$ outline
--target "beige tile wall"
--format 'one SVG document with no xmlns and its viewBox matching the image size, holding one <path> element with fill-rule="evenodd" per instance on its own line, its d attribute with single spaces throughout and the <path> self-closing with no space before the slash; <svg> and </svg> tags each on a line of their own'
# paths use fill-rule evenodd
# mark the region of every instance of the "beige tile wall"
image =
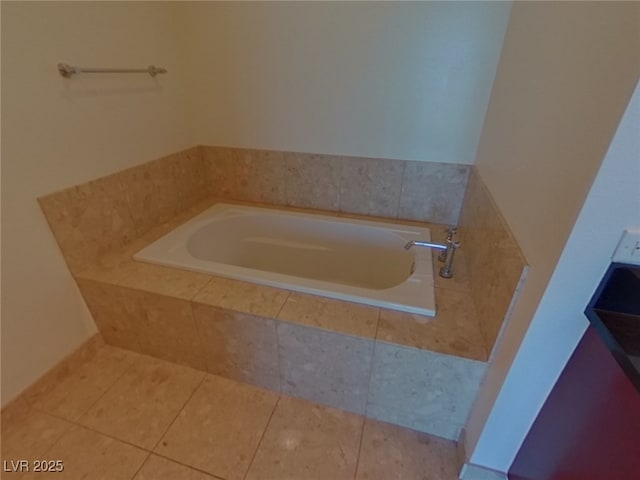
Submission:
<svg viewBox="0 0 640 480">
<path fill-rule="evenodd" d="M 457 224 L 469 170 L 467 165 L 336 156 L 313 154 L 205 146 L 192 148 L 39 198 L 39 202 L 71 271 L 75 272 L 109 252 L 120 249 L 155 226 L 168 220 L 206 198 L 211 197 L 399 219 L 415 220 L 446 224 Z"/>
<path fill-rule="evenodd" d="M 203 146 L 202 150 L 204 158 L 210 168 L 212 192 L 216 197 L 314 209 L 447 224 L 456 224 L 462 203 L 469 170 L 469 165 L 324 155 L 305 153 L 268 151 L 209 146 Z"/>
<path fill-rule="evenodd" d="M 208 196 L 207 168 L 198 146 L 95 180 L 38 198 L 38 200 L 70 269 L 74 273 L 106 253 L 121 248 L 156 225 L 163 222 Z"/>
<path fill-rule="evenodd" d="M 475 305 L 477 317 L 487 348 L 491 352 L 510 312 L 512 306 L 517 299 L 517 293 L 526 276 L 528 266 L 525 258 L 487 188 L 473 166 L 470 174 L 459 224 L 460 241 L 465 255 L 472 296 Z"/>
</svg>

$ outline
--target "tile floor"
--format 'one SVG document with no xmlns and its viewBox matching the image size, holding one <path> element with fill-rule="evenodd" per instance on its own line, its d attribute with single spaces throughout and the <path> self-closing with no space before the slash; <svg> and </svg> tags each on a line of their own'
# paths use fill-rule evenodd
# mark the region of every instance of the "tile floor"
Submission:
<svg viewBox="0 0 640 480">
<path fill-rule="evenodd" d="M 54 382 L 40 382 L 2 412 L 2 479 L 177 480 L 342 480 L 392 480 L 457 480 L 458 466 L 455 443 L 448 441 L 227 379 L 110 346 L 101 346 L 95 356 L 72 368 Z M 65 469 L 59 473 L 33 473 L 34 460 L 62 460 Z M 30 472 L 8 472 L 17 460 L 29 460 Z"/>
</svg>

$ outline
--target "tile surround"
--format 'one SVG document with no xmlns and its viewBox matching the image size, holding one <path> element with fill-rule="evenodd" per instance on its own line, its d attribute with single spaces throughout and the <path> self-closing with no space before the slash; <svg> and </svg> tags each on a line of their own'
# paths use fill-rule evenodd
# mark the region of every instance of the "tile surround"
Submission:
<svg viewBox="0 0 640 480">
<path fill-rule="evenodd" d="M 231 154 L 233 164 L 234 180 L 234 198 L 241 200 L 272 204 L 284 204 L 286 200 L 286 190 L 285 181 L 286 163 L 282 152 L 262 150 L 232 149 Z"/>
<path fill-rule="evenodd" d="M 39 198 L 38 200 L 70 269 L 74 273 L 84 266 L 111 251 L 121 248 L 135 238 L 137 234 L 135 225 L 122 190 L 121 174 L 115 174 Z"/>
<path fill-rule="evenodd" d="M 439 316 L 433 318 L 387 311 L 383 309 L 302 294 L 209 276 L 193 282 L 193 278 L 175 282 L 177 298 L 169 296 L 172 282 L 156 281 L 144 274 L 144 267 L 132 268 L 133 260 L 111 258 L 106 266 L 105 282 L 78 278 L 78 282 L 97 323 L 109 342 L 160 358 L 259 386 L 362 414 L 366 412 L 374 343 L 384 340 L 480 360 L 487 359 L 478 326 L 474 321 L 465 280 L 439 288 Z M 100 268 L 91 271 L 90 278 L 100 278 Z M 192 272 L 176 271 L 176 275 L 192 276 Z M 418 423 L 412 427 L 418 429 L 433 428 Z M 125 249 L 125 255 L 131 255 L 132 249 Z M 125 272 L 139 272 L 129 276 Z"/>
<path fill-rule="evenodd" d="M 283 154 L 286 164 L 285 178 L 287 206 L 301 207 L 325 210 L 338 211 L 340 206 L 340 184 L 343 159 L 336 156 L 287 152 Z"/>
<path fill-rule="evenodd" d="M 398 214 L 397 218 L 454 225 L 457 223 L 462 203 L 469 170 L 469 165 L 412 161 L 407 161 L 405 166 Z"/>
<path fill-rule="evenodd" d="M 277 328 L 281 375 L 281 387 L 283 393 L 315 401 L 330 406 L 361 414 L 365 413 L 374 341 L 298 325 L 280 322 Z"/>
<path fill-rule="evenodd" d="M 121 185 L 134 222 L 136 226 L 137 235 L 141 235 L 158 224 L 168 220 L 194 203 L 208 195 L 208 186 L 206 180 L 207 166 L 201 154 L 199 147 L 195 147 L 130 168 L 120 172 Z"/>
<path fill-rule="evenodd" d="M 340 332 L 364 338 L 375 338 L 378 321 L 379 309 L 375 307 L 295 292 L 292 292 L 287 299 L 277 316 L 278 319 L 318 328 L 334 332 Z"/>
<path fill-rule="evenodd" d="M 144 331 L 138 341 L 141 352 L 161 359 L 202 370 L 206 369 L 203 350 L 204 346 L 196 328 L 191 309 L 191 302 L 166 296 L 145 292 L 130 290 L 132 303 L 136 303 L 143 312 Z"/>
<path fill-rule="evenodd" d="M 310 153 L 273 151 L 209 146 L 202 146 L 203 156 L 209 165 L 211 192 L 216 197 L 328 211 L 451 224 L 457 223 L 469 170 L 469 165 L 315 154 Z"/>
<path fill-rule="evenodd" d="M 188 366 L 278 390 L 281 382 L 284 391 L 364 414 L 369 386 L 362 381 L 367 364 L 381 367 L 372 353 L 374 344 L 383 346 L 387 341 L 483 361 L 487 358 L 478 331 L 490 348 L 494 344 L 524 269 L 524 259 L 477 174 L 470 166 L 213 147 L 198 147 L 39 199 L 41 205 L 100 330 L 108 342 Z M 436 278 L 440 316 L 434 320 L 325 299 L 132 261 L 132 253 L 215 201 L 209 195 L 230 199 L 338 212 L 345 216 L 368 214 L 390 217 L 386 220 L 455 223 L 462 205 L 461 232 L 463 247 L 454 266 L 458 270 L 453 281 Z M 364 367 L 344 373 L 356 379 L 352 392 L 345 391 L 340 371 L 351 359 L 363 360 Z M 449 435 L 452 429 L 413 419 L 414 427 Z M 328 359 L 324 362 L 312 360 L 301 344 L 302 339 Z M 309 372 L 328 381 L 322 387 L 305 380 Z M 373 410 L 384 395 L 368 393 Z M 504 280 L 497 280 L 492 265 L 505 270 Z M 328 350 L 320 343 L 334 335 L 338 338 Z M 497 242 L 497 248 L 484 251 L 481 246 Z M 463 207 L 462 198 L 469 176 L 469 190 Z M 474 307 L 481 324 L 472 321 Z M 259 358 L 259 367 L 250 364 L 253 357 Z M 211 352 L 205 345 L 219 346 Z M 336 366 L 335 358 L 347 362 Z M 72 409 L 64 415 L 79 415 Z M 443 233 L 434 231 L 435 241 Z"/>
<path fill-rule="evenodd" d="M 438 260 L 438 253 L 434 251 L 432 255 L 434 270 L 435 287 L 450 290 L 454 290 L 465 293 L 470 294 L 471 286 L 466 261 L 465 247 L 461 247 L 456 251 L 452 267 L 453 277 L 446 279 L 440 276 L 438 272 L 443 263 Z M 446 237 L 444 230 L 441 226 L 431 226 L 432 240 L 438 242 L 444 242 Z"/>
<path fill-rule="evenodd" d="M 219 277 L 209 277 L 209 282 L 192 298 L 195 303 L 210 305 L 239 312 L 268 317 L 275 318 L 289 296 L 290 292 L 286 290 L 235 280 Z"/>
<path fill-rule="evenodd" d="M 110 252 L 120 249 L 159 224 L 190 208 L 210 196 L 252 202 L 348 213 L 356 213 L 441 223 L 456 223 L 469 171 L 468 165 L 366 158 L 222 147 L 198 146 L 39 198 L 39 202 L 71 270 L 75 273 Z"/>
<path fill-rule="evenodd" d="M 340 198 L 340 211 L 350 213 L 391 218 L 395 218 L 397 215 L 405 165 L 404 161 L 383 159 L 350 157 L 344 157 L 343 162 Z"/>
<path fill-rule="evenodd" d="M 372 370 L 366 416 L 380 420 L 457 441 L 461 429 L 465 424 L 486 369 L 485 363 L 382 342 L 376 342 Z"/>
<path fill-rule="evenodd" d="M 437 310 L 437 317 L 429 317 L 386 309 L 381 309 L 377 332 L 377 339 L 401 345 L 410 346 L 425 350 L 458 356 L 481 361 L 487 361 L 487 355 L 483 342 L 479 341 L 481 334 L 474 307 L 468 293 L 440 288 L 436 288 Z"/>
<path fill-rule="evenodd" d="M 526 260 L 486 186 L 474 166 L 471 171 L 461 215 L 459 233 L 461 242 L 464 246 L 466 263 L 471 288 L 471 292 L 482 333 L 489 352 L 491 353 L 502 328 L 505 324 L 512 305 L 517 299 L 519 289 L 526 277 L 528 267 Z"/>
<path fill-rule="evenodd" d="M 182 300 L 189 301 L 207 284 L 211 277 L 205 274 L 157 265 L 141 262 L 135 262 L 133 261 L 121 266 L 121 276 L 118 282 L 120 286 L 142 290 L 146 292 L 177 298 Z"/>
<path fill-rule="evenodd" d="M 212 194 L 216 197 L 233 199 L 243 201 L 282 205 L 286 204 L 285 171 L 285 163 L 283 152 L 262 150 L 206 146 L 201 148 L 208 167 L 208 178 Z"/>
<path fill-rule="evenodd" d="M 140 342 L 144 337 L 146 326 L 145 314 L 136 300 L 132 291 L 109 283 L 76 278 L 81 293 L 104 340 L 109 344 L 130 350 L 141 352 L 142 348 Z"/>
<path fill-rule="evenodd" d="M 280 391 L 280 370 L 277 345 L 276 322 L 271 319 L 196 303 L 192 307 L 197 329 L 202 341 L 207 370 L 211 373 L 232 379 L 245 382 L 275 391 Z"/>
<path fill-rule="evenodd" d="M 38 200 L 70 269 L 74 274 L 103 255 L 123 247 L 158 223 L 172 217 L 204 199 L 209 193 L 209 187 L 205 182 L 208 167 L 202 157 L 198 146 L 132 168 L 41 197 Z"/>
</svg>

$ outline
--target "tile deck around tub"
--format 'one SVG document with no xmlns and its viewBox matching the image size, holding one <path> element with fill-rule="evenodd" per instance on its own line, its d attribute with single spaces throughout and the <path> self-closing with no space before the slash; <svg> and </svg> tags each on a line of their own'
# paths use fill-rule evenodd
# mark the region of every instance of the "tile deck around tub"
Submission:
<svg viewBox="0 0 640 480">
<path fill-rule="evenodd" d="M 131 258 L 137 251 L 211 205 L 214 201 L 206 201 L 152 230 L 119 252 L 105 256 L 75 275 L 80 283 L 87 280 L 125 287 L 129 289 L 173 297 L 230 311 L 261 316 L 366 338 L 371 338 L 486 362 L 487 355 L 471 297 L 463 250 L 458 251 L 454 267 L 455 273 L 453 279 L 443 279 L 436 274 L 439 264 L 434 253 L 434 274 L 436 291 L 437 313 L 435 317 L 398 312 L 381 308 L 234 280 L 196 272 L 135 261 Z M 441 241 L 445 225 L 419 223 L 430 228 L 435 241 Z M 353 218 L 372 218 L 349 214 Z"/>
<path fill-rule="evenodd" d="M 487 356 L 470 296 L 462 251 L 458 252 L 460 265 L 456 281 L 436 281 L 438 314 L 433 318 L 311 295 L 193 272 L 134 261 L 131 255 L 186 218 L 186 213 L 173 223 L 169 222 L 149 232 L 117 255 L 108 256 L 76 275 L 76 280 L 99 329 L 108 343 L 177 364 L 262 388 L 320 403 L 330 408 L 335 408 L 453 439 L 457 438 L 486 367 Z M 431 376 L 411 387 L 412 369 L 429 363 L 441 370 L 438 376 Z M 389 369 L 398 371 L 396 391 L 390 391 L 383 385 Z M 127 440 L 138 447 L 153 440 L 135 437 Z M 417 403 L 406 402 L 407 398 L 425 399 L 423 407 L 416 412 Z M 431 225 L 436 240 L 443 235 L 444 227 Z M 450 417 L 447 405 L 454 405 L 455 417 Z M 436 420 L 438 415 L 445 415 L 441 422 Z M 100 422 L 94 418 L 96 430 Z M 438 397 L 427 401 L 436 392 Z"/>
<path fill-rule="evenodd" d="M 121 368 L 123 358 L 127 359 L 127 367 L 120 377 L 101 378 L 102 372 L 93 367 L 92 358 L 78 357 L 39 382 L 48 385 L 60 384 L 61 401 L 76 405 L 92 403 L 87 413 L 78 418 L 73 411 L 53 414 L 32 399 L 20 397 L 2 411 L 2 460 L 7 461 L 49 459 L 62 460 L 65 469 L 60 478 L 85 478 L 111 480 L 236 480 L 306 479 L 385 480 L 392 478 L 454 480 L 459 470 L 455 443 L 332 408 L 164 362 L 109 346 L 99 346 L 96 354 L 104 368 L 112 372 Z M 99 398 L 83 400 L 85 382 L 105 386 Z M 3 472 L 7 479 L 37 479 L 44 474 Z M 96 423 L 96 413 L 103 411 L 103 421 Z"/>
</svg>

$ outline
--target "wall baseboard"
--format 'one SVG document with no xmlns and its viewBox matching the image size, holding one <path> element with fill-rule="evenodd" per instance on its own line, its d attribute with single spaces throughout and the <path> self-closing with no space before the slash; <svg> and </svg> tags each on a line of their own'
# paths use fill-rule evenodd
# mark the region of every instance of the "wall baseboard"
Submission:
<svg viewBox="0 0 640 480">
<path fill-rule="evenodd" d="M 462 468 L 459 478 L 461 480 L 508 480 L 508 477 L 506 473 L 500 472 L 479 466 L 473 464 L 465 463 Z"/>
</svg>

